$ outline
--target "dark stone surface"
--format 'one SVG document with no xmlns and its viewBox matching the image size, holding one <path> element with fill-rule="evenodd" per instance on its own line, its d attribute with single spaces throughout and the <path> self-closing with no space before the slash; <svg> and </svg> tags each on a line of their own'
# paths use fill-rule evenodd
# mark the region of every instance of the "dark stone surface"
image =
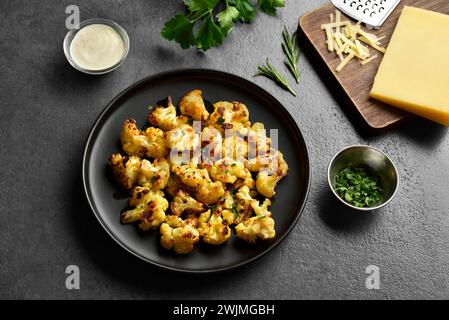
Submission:
<svg viewBox="0 0 449 320">
<path fill-rule="evenodd" d="M 326 1 L 287 1 L 287 8 L 280 10 L 278 17 L 262 15 L 251 25 L 239 25 L 221 47 L 203 54 L 194 50 L 182 51 L 177 45 L 164 41 L 158 34 L 166 19 L 183 9 L 180 1 L 137 0 L 133 1 L 76 1 L 81 9 L 82 20 L 93 17 L 105 17 L 115 20 L 127 29 L 131 39 L 131 51 L 127 61 L 120 69 L 106 76 L 94 77 L 83 75 L 70 67 L 63 56 L 62 43 L 65 33 L 65 9 L 72 1 L 15 0 L 0 2 L 0 73 L 0 144 L 2 152 L 0 167 L 0 298 L 202 298 L 368 298 L 448 298 L 449 244 L 449 139 L 445 128 L 423 120 L 416 120 L 392 132 L 376 137 L 361 136 L 349 121 L 306 57 L 301 60 L 302 80 L 296 88 L 300 95 L 296 99 L 262 77 L 253 80 L 276 96 L 294 116 L 307 140 L 311 157 L 313 178 L 310 197 L 305 211 L 297 227 L 279 247 L 262 259 L 245 268 L 216 276 L 189 276 L 163 272 L 133 257 L 113 242 L 95 220 L 85 202 L 80 178 L 82 150 L 89 130 L 100 112 L 113 97 L 132 83 L 148 75 L 177 68 L 200 67 L 224 70 L 252 79 L 256 66 L 269 56 L 274 64 L 281 66 L 282 56 L 279 44 L 282 25 L 295 27 L 299 16 Z M 333 199 L 327 187 L 325 172 L 328 161 L 340 148 L 360 143 L 373 145 L 387 152 L 400 168 L 401 186 L 396 198 L 388 207 L 375 213 L 355 214 L 347 212 Z M 65 267 L 71 264 L 79 265 L 81 272 L 81 290 L 70 291 L 65 288 Z M 369 265 L 379 266 L 381 274 L 381 290 L 366 290 L 365 285 L 365 268 Z"/>
</svg>

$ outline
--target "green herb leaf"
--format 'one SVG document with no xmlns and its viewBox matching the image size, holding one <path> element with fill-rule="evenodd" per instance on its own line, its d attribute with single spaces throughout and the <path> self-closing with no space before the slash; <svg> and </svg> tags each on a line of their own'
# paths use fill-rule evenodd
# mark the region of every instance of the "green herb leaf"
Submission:
<svg viewBox="0 0 449 320">
<path fill-rule="evenodd" d="M 228 3 L 236 7 L 236 8 L 239 12 L 239 19 L 243 22 L 249 23 L 250 22 L 256 17 L 256 10 L 251 0 L 228 0 Z"/>
<path fill-rule="evenodd" d="M 266 215 L 262 214 L 258 215 L 257 214 L 257 219 L 262 219 L 266 217 Z"/>
<path fill-rule="evenodd" d="M 206 19 L 204 21 L 198 32 L 197 39 L 197 47 L 205 51 L 211 48 L 219 45 L 223 43 L 224 36 L 219 26 L 216 25 L 211 15 Z"/>
<path fill-rule="evenodd" d="M 236 207 L 235 203 L 232 208 L 232 211 L 236 219 L 239 217 Z"/>
<path fill-rule="evenodd" d="M 266 13 L 271 15 L 275 15 L 276 13 L 276 9 L 279 7 L 284 7 L 285 5 L 285 0 L 258 0 L 258 3 L 261 10 Z"/>
<path fill-rule="evenodd" d="M 216 124 L 221 126 L 224 122 L 225 121 L 224 118 L 220 117 L 219 117 L 216 122 Z"/>
<path fill-rule="evenodd" d="M 193 32 L 193 28 L 195 23 L 189 21 L 185 15 L 176 15 L 166 23 L 162 31 L 161 30 L 161 35 L 168 40 L 174 40 L 179 43 L 182 48 L 185 49 L 195 44 L 195 37 Z"/>
<path fill-rule="evenodd" d="M 187 6 L 189 11 L 192 12 L 204 10 L 211 10 L 217 5 L 220 0 L 184 0 L 183 3 Z"/>
<path fill-rule="evenodd" d="M 237 7 L 227 5 L 226 9 L 217 14 L 217 18 L 220 26 L 224 35 L 226 36 L 232 29 L 234 25 L 234 21 L 238 19 L 240 13 L 239 12 L 236 8 Z"/>
<path fill-rule="evenodd" d="M 368 174 L 363 168 L 357 168 L 349 167 L 340 171 L 336 176 L 336 191 L 339 196 L 348 203 L 357 207 L 371 207 L 377 205 L 381 200 L 382 189 L 381 187 L 379 178 Z"/>
<path fill-rule="evenodd" d="M 300 55 L 299 51 L 299 47 L 296 38 L 296 34 L 291 35 L 286 27 L 284 25 L 282 49 L 285 55 L 285 59 L 284 61 L 287 67 L 296 80 L 296 83 L 299 83 L 300 78 L 301 74 L 298 67 L 299 55 Z"/>
<path fill-rule="evenodd" d="M 258 76 L 264 76 L 271 79 L 277 83 L 280 86 L 291 93 L 294 96 L 296 96 L 296 93 L 291 87 L 287 80 L 269 63 L 268 59 L 267 58 L 266 65 L 267 66 L 259 66 L 258 68 L 259 72 L 255 75 Z"/>
</svg>

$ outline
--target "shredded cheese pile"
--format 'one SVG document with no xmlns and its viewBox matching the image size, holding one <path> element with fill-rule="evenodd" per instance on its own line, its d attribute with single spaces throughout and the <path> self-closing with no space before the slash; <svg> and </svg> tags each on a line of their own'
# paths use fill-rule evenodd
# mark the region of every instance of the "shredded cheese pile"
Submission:
<svg viewBox="0 0 449 320">
<path fill-rule="evenodd" d="M 350 21 L 341 21 L 341 12 L 337 10 L 335 13 L 335 23 L 334 20 L 334 14 L 330 14 L 330 22 L 326 24 L 321 25 L 321 29 L 325 31 L 327 39 L 326 42 L 328 51 L 336 53 L 340 60 L 340 64 L 335 69 L 338 73 L 355 57 L 360 60 L 361 65 L 366 65 L 378 57 L 376 55 L 371 56 L 369 49 L 366 45 L 367 45 L 380 52 L 385 53 L 385 48 L 381 46 L 380 42 L 385 36 L 380 37 L 362 30 L 360 21 L 353 25 Z"/>
</svg>

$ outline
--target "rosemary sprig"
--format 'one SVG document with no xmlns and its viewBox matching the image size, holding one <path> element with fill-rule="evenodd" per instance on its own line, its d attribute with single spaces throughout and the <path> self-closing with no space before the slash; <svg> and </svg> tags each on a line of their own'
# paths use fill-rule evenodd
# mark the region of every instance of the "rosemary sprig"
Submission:
<svg viewBox="0 0 449 320">
<path fill-rule="evenodd" d="M 267 58 L 266 62 L 266 66 L 259 66 L 258 68 L 259 72 L 254 76 L 264 76 L 274 81 L 282 87 L 288 91 L 294 96 L 296 97 L 296 93 L 291 87 L 286 79 L 270 64 L 268 58 Z"/>
<path fill-rule="evenodd" d="M 300 79 L 301 73 L 298 67 L 299 55 L 300 55 L 299 51 L 299 47 L 296 38 L 296 33 L 290 34 L 287 28 L 284 25 L 283 38 L 282 48 L 285 55 L 285 63 L 287 67 L 294 77 L 298 84 Z"/>
</svg>

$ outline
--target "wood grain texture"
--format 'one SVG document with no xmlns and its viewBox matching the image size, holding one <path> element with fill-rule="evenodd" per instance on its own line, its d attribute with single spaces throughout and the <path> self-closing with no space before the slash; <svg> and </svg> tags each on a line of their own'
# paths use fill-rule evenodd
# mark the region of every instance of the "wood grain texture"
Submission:
<svg viewBox="0 0 449 320">
<path fill-rule="evenodd" d="M 347 106 L 350 112 L 358 113 L 356 118 L 362 120 L 365 124 L 370 132 L 381 132 L 391 128 L 403 122 L 412 116 L 408 113 L 399 109 L 393 107 L 369 97 L 369 93 L 373 85 L 373 81 L 383 56 L 384 55 L 371 48 L 370 49 L 371 54 L 377 54 L 378 58 L 363 67 L 357 59 L 352 60 L 339 74 L 335 70 L 340 61 L 334 52 L 327 51 L 326 38 L 324 31 L 320 29 L 321 25 L 329 22 L 329 15 L 335 12 L 335 7 L 330 3 L 301 17 L 299 23 L 301 34 L 314 49 L 326 66 L 326 70 L 332 74 L 336 81 L 345 97 L 344 102 Z M 369 31 L 379 36 L 386 36 L 381 42 L 382 46 L 387 47 L 396 25 L 402 9 L 405 5 L 417 7 L 442 13 L 449 14 L 449 1 L 445 0 L 403 0 L 388 18 L 379 30 L 373 30 Z M 351 19 L 342 14 L 342 18 Z"/>
</svg>

